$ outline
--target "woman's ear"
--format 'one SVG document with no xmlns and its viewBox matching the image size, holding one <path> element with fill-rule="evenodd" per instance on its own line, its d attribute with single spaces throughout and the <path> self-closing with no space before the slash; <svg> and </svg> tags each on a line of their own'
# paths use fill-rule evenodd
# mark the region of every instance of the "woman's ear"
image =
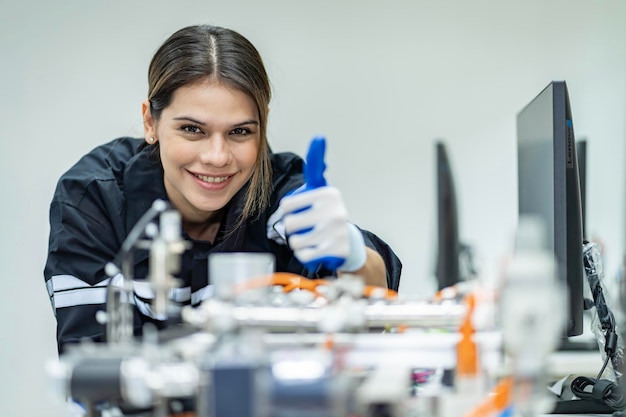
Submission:
<svg viewBox="0 0 626 417">
<path fill-rule="evenodd" d="M 150 144 L 154 144 L 158 139 L 156 135 L 156 122 L 151 114 L 150 103 L 147 99 L 142 102 L 142 113 L 144 129 L 144 140 Z"/>
</svg>

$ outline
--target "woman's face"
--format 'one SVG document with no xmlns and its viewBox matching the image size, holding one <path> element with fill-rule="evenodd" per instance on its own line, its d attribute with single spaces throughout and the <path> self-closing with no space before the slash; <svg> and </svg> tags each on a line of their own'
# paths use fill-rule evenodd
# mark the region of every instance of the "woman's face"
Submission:
<svg viewBox="0 0 626 417">
<path fill-rule="evenodd" d="M 181 87 L 175 91 L 171 102 L 162 112 L 159 121 L 153 120 L 150 114 L 148 102 L 143 102 L 146 139 L 153 137 L 160 143 L 160 155 L 164 171 L 164 184 L 169 198 L 174 207 L 180 211 L 184 219 L 191 222 L 202 222 L 211 218 L 212 214 L 224 207 L 249 179 L 255 167 L 260 140 L 258 111 L 253 99 L 244 93 L 214 81 L 203 81 Z"/>
</svg>

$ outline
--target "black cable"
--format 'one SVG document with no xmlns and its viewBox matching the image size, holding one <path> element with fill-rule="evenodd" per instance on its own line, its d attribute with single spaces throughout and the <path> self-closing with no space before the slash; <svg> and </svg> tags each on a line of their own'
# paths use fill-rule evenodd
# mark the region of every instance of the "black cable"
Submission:
<svg viewBox="0 0 626 417">
<path fill-rule="evenodd" d="M 602 367 L 596 379 L 581 376 L 574 379 L 571 384 L 571 390 L 577 397 L 583 400 L 591 400 L 605 405 L 616 411 L 621 411 L 626 409 L 626 399 L 622 387 L 612 381 L 604 379 L 600 379 L 606 368 L 609 362 L 616 353 L 617 341 L 617 335 L 613 327 L 607 331 L 605 338 L 606 342 L 605 347 L 606 356 Z"/>
<path fill-rule="evenodd" d="M 611 358 L 607 355 L 604 361 L 603 365 L 596 378 L 596 380 L 600 380 L 601 377 L 603 373 L 607 366 L 610 359 Z"/>
<path fill-rule="evenodd" d="M 585 242 L 583 250 L 583 260 L 585 272 L 596 309 L 596 313 L 601 325 L 601 329 L 605 335 L 604 351 L 606 355 L 602 368 L 595 379 L 581 376 L 574 379 L 571 384 L 571 390 L 577 397 L 583 400 L 590 400 L 607 406 L 616 412 L 626 409 L 626 400 L 623 387 L 612 381 L 601 378 L 609 362 L 616 358 L 618 347 L 618 336 L 616 332 L 615 319 L 605 299 L 601 279 L 602 270 L 596 245 Z"/>
<path fill-rule="evenodd" d="M 595 402 L 601 403 L 609 407 L 615 411 L 620 411 L 626 409 L 626 399 L 622 390 L 618 385 L 611 381 L 607 380 L 599 380 L 581 376 L 574 379 L 571 384 L 572 392 L 579 398 L 583 400 L 592 400 Z"/>
</svg>

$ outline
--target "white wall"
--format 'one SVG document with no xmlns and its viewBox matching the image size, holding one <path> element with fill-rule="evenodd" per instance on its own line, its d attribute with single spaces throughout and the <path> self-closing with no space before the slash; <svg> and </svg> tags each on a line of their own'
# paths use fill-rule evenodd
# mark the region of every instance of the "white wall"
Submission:
<svg viewBox="0 0 626 417">
<path fill-rule="evenodd" d="M 135 132 L 141 126 L 140 105 L 146 93 L 146 71 L 151 54 L 172 31 L 189 24 L 211 23 L 235 28 L 255 43 L 265 59 L 274 89 L 269 137 L 275 150 L 291 150 L 304 155 L 310 137 L 320 132 L 328 135 L 328 179 L 343 190 L 353 221 L 378 233 L 393 246 L 405 264 L 401 290 L 407 296 L 428 296 L 433 292 L 434 198 L 434 138 L 445 138 L 454 167 L 461 213 L 461 235 L 476 248 L 486 278 L 495 279 L 501 258 L 509 251 L 517 218 L 515 114 L 553 79 L 568 81 L 576 134 L 589 138 L 589 229 L 605 242 L 608 274 L 614 274 L 624 249 L 626 102 L 626 4 L 623 0 L 587 1 L 582 0 L 466 1 L 269 1 L 71 1 L 51 2 L 42 0 L 0 5 L 0 44 L 2 108 L 0 122 L 3 210 L 0 371 L 0 415 L 61 415 L 61 408 L 46 397 L 43 361 L 55 357 L 54 323 L 42 276 L 47 248 L 47 210 L 57 177 L 85 152 L 108 139 Z"/>
</svg>

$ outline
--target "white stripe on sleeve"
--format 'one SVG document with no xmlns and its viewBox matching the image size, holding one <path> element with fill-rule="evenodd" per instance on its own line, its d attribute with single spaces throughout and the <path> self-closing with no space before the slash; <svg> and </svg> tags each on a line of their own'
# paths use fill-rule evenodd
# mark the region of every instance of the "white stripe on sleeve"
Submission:
<svg viewBox="0 0 626 417">
<path fill-rule="evenodd" d="M 106 279 L 94 285 L 90 285 L 79 278 L 69 275 L 56 275 L 46 282 L 47 289 L 55 308 L 73 307 L 82 305 L 105 304 L 107 297 L 107 287 L 111 285 L 122 289 L 125 281 L 120 273 L 111 278 Z M 148 281 L 133 280 L 133 296 L 131 303 L 136 305 L 139 311 L 150 317 L 160 320 L 165 318 L 153 312 L 150 303 L 137 298 L 154 299 L 155 294 Z M 176 302 L 185 302 L 193 299 L 198 302 L 209 297 L 213 294 L 212 288 L 205 287 L 191 294 L 191 287 L 172 288 L 169 293 L 169 298 Z"/>
<path fill-rule="evenodd" d="M 191 295 L 191 301 L 192 305 L 196 305 L 200 303 L 202 301 L 213 297 L 214 295 L 214 287 L 213 285 L 209 285 L 194 291 Z"/>
</svg>

